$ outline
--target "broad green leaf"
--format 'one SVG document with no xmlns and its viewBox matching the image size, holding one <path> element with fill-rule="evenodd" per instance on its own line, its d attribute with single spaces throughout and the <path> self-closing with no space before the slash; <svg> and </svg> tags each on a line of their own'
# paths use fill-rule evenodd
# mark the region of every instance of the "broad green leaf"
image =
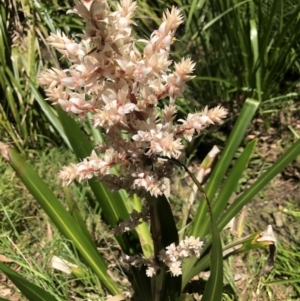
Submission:
<svg viewBox="0 0 300 301">
<path fill-rule="evenodd" d="M 44 210 L 60 231 L 64 234 L 66 238 L 71 240 L 80 253 L 84 260 L 99 278 L 111 293 L 119 293 L 116 284 L 107 276 L 107 268 L 95 245 L 91 243 L 92 239 L 88 239 L 76 222 L 67 211 L 53 193 L 28 163 L 25 162 L 18 154 L 15 150 L 9 148 L 6 144 L 0 143 L 0 150 L 4 158 L 14 169 L 21 180 L 30 192 L 35 198 Z"/>
<path fill-rule="evenodd" d="M 139 298 L 139 300 L 148 301 L 153 301 L 151 289 L 151 281 L 152 279 L 146 275 L 146 267 L 142 266 L 141 268 L 132 267 L 131 271 L 132 271 L 133 278 L 132 287 L 133 285 L 133 290 L 135 293 Z"/>
<path fill-rule="evenodd" d="M 159 196 L 156 198 L 152 196 L 148 195 L 146 199 L 149 206 L 151 225 L 151 232 L 153 241 L 154 249 L 154 257 L 158 257 L 159 251 L 166 248 L 168 246 L 173 243 L 177 244 L 179 240 L 178 234 L 173 214 L 169 203 L 167 199 L 164 195 Z M 170 300 L 175 300 L 180 295 L 181 291 L 181 276 L 173 277 L 170 274 L 166 269 L 167 268 L 162 268 L 160 274 L 153 277 L 154 278 L 152 282 L 153 287 L 152 288 L 153 292 L 152 294 L 153 298 L 158 294 L 162 296 L 165 296 L 164 299 L 170 298 Z"/>
<path fill-rule="evenodd" d="M 57 299 L 52 295 L 46 291 L 34 284 L 28 281 L 20 275 L 2 263 L 0 263 L 0 269 L 16 286 L 29 301 L 57 301 Z"/>
<path fill-rule="evenodd" d="M 170 204 L 166 197 L 163 195 L 157 198 L 157 203 L 156 207 L 160 224 L 161 230 L 161 242 L 164 249 L 168 246 L 173 243 L 178 243 L 179 241 L 178 233 L 175 222 L 173 214 L 171 209 Z M 178 296 L 180 295 L 181 291 L 182 276 L 173 277 L 167 270 L 165 276 L 166 278 L 163 286 L 165 293 L 165 300 L 170 297 L 170 300 L 177 300 Z"/>
</svg>

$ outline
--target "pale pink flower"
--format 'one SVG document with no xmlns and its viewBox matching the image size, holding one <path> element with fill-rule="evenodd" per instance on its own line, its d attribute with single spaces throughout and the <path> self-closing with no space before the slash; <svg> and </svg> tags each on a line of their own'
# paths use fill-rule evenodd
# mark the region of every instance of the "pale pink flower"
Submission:
<svg viewBox="0 0 300 301">
<path fill-rule="evenodd" d="M 177 28 L 184 21 L 180 11 L 174 7 L 163 14 L 161 26 L 150 35 L 149 39 L 137 40 L 146 46 L 140 53 L 135 44 L 136 40 L 132 33 L 133 19 L 136 8 L 136 2 L 125 0 L 116 5 L 116 10 L 111 12 L 106 0 L 79 1 L 72 12 L 79 14 L 84 20 L 86 24 L 85 34 L 78 35 L 79 42 L 70 39 L 60 32 L 50 35 L 47 41 L 71 62 L 69 69 L 61 70 L 53 68 L 42 73 L 38 81 L 46 87 L 47 99 L 70 114 L 76 114 L 82 121 L 90 112 L 92 125 L 103 130 L 106 143 L 81 162 L 63 170 L 60 175 L 65 185 L 75 180 L 82 181 L 95 177 L 103 181 L 111 188 L 123 188 L 130 192 L 136 191 L 142 195 L 147 191 L 154 196 L 168 193 L 171 172 L 173 168 L 168 160 L 162 160 L 162 157 L 179 158 L 183 151 L 183 138 L 190 140 L 201 132 L 212 123 L 221 123 L 227 112 L 221 106 L 210 110 L 205 108 L 202 112 L 188 115 L 186 119 L 178 120 L 180 124 L 176 124 L 176 111 L 175 101 L 178 96 L 182 96 L 187 81 L 192 79 L 195 65 L 189 57 L 174 64 L 169 57 L 170 46 L 175 40 L 174 36 Z M 169 101 L 162 109 L 159 101 L 167 97 Z M 118 169 L 118 176 L 114 175 L 113 167 Z"/>
</svg>

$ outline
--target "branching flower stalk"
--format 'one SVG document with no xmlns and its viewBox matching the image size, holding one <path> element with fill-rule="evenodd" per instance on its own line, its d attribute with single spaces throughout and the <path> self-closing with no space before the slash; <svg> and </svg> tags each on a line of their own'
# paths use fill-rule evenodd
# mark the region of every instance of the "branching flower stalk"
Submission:
<svg viewBox="0 0 300 301">
<path fill-rule="evenodd" d="M 82 120 L 91 112 L 94 127 L 102 130 L 104 134 L 104 142 L 96 147 L 90 155 L 81 162 L 64 167 L 58 175 L 65 186 L 76 180 L 80 182 L 95 177 L 114 190 L 123 188 L 129 193 L 136 193 L 142 197 L 148 194 L 157 197 L 169 191 L 170 178 L 174 167 L 169 159 L 179 159 L 184 149 L 183 140 L 191 141 L 194 137 L 200 135 L 210 124 L 220 124 L 227 113 L 223 107 L 219 106 L 188 115 L 186 119 L 176 120 L 176 98 L 182 96 L 186 83 L 194 77 L 192 73 L 195 65 L 190 58 L 184 58 L 179 62 L 173 62 L 169 55 L 171 45 L 175 40 L 174 36 L 177 28 L 184 20 L 178 9 L 174 7 L 163 14 L 161 26 L 151 34 L 149 39 L 136 39 L 132 31 L 134 13 L 137 7 L 135 2 L 124 0 L 119 3 L 112 12 L 105 0 L 77 1 L 73 12 L 82 17 L 86 24 L 85 33 L 77 36 L 76 40 L 70 39 L 59 31 L 48 38 L 48 43 L 70 61 L 70 68 L 62 70 L 54 68 L 47 70 L 40 75 L 39 81 L 45 88 L 48 100 L 54 105 L 58 105 L 69 114 Z M 175 245 L 156 255 L 168 266 L 174 276 L 182 272 L 174 267 L 180 268 L 179 259 L 191 255 L 190 251 L 179 250 Z M 182 255 L 166 255 L 176 250 Z M 196 238 L 187 238 L 182 244 L 186 244 Z M 163 99 L 168 101 L 166 105 L 161 104 Z M 148 271 L 149 277 L 155 273 Z M 201 248 L 199 239 L 196 245 Z M 193 255 L 199 254 L 194 250 Z M 129 225 L 126 229 L 131 229 Z"/>
</svg>

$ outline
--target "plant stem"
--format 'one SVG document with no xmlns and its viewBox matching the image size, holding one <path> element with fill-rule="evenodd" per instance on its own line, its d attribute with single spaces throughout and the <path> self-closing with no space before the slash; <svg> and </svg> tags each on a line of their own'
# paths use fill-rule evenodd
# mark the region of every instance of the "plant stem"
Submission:
<svg viewBox="0 0 300 301">
<path fill-rule="evenodd" d="M 152 199 L 149 203 L 150 219 L 151 235 L 152 235 L 154 251 L 154 259 L 157 265 L 159 265 L 159 260 L 158 256 L 161 249 L 161 231 L 160 224 L 157 212 L 157 200 Z M 163 271 L 159 271 L 156 273 L 158 274 L 153 277 L 152 286 L 152 292 L 153 300 L 156 301 L 160 301 L 161 299 L 161 291 L 163 279 L 162 278 L 164 273 L 160 273 Z"/>
</svg>

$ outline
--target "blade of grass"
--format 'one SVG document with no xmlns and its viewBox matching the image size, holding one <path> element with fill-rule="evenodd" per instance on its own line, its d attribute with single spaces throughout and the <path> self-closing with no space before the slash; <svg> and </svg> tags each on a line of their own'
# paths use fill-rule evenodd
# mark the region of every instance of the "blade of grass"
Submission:
<svg viewBox="0 0 300 301">
<path fill-rule="evenodd" d="M 257 96 L 260 103 L 262 100 L 262 95 L 263 91 L 261 89 L 261 69 L 259 59 L 259 54 L 258 35 L 258 30 L 256 22 L 253 18 L 251 21 L 250 19 L 250 38 L 253 54 L 254 59 L 253 66 L 254 71 L 256 80 L 256 84 Z"/>
<path fill-rule="evenodd" d="M 202 31 L 205 31 L 215 23 L 225 16 L 226 15 L 231 12 L 235 9 L 249 2 L 251 2 L 251 0 L 245 0 L 247 1 L 243 1 L 239 3 L 238 3 L 232 7 L 231 7 L 225 11 L 218 15 L 219 16 L 215 18 L 209 22 L 203 27 Z"/>
</svg>

